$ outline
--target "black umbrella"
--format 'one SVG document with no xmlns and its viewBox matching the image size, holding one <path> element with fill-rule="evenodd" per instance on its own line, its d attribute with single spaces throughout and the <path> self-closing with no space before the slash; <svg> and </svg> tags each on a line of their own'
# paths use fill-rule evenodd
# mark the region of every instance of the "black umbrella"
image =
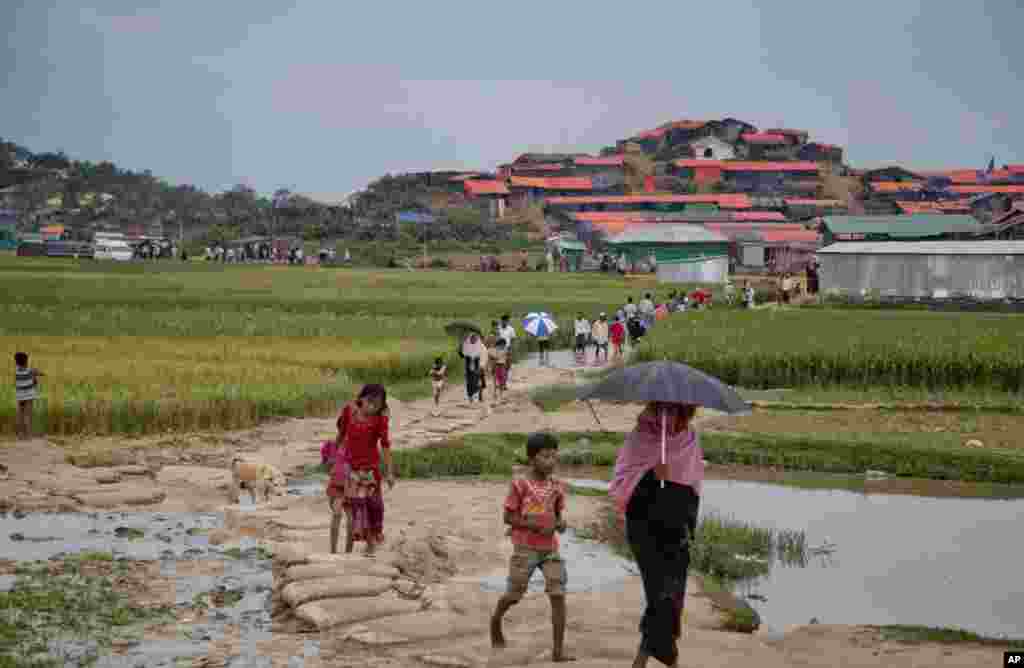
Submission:
<svg viewBox="0 0 1024 668">
<path fill-rule="evenodd" d="M 750 413 L 750 407 L 733 389 L 717 379 L 701 371 L 680 363 L 661 361 L 630 366 L 612 372 L 601 382 L 580 388 L 576 396 L 582 400 L 598 400 L 633 402 L 654 402 L 688 404 L 708 407 L 730 414 Z"/>
<path fill-rule="evenodd" d="M 709 407 L 731 414 L 745 414 L 750 412 L 750 407 L 733 389 L 710 375 L 681 363 L 664 361 L 638 364 L 612 372 L 604 381 L 578 389 L 577 398 L 584 400 L 600 399 L 609 401 L 674 403 Z M 662 412 L 662 464 L 666 462 L 666 444 L 667 414 Z"/>
<path fill-rule="evenodd" d="M 478 326 L 472 323 L 461 321 L 455 321 L 445 326 L 444 331 L 448 334 L 454 336 L 464 337 L 471 333 L 475 333 L 482 336 L 482 332 Z"/>
</svg>

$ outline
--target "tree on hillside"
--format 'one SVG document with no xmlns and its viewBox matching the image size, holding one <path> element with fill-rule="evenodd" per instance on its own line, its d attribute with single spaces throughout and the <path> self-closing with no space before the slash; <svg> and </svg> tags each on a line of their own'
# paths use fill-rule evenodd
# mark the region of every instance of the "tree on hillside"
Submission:
<svg viewBox="0 0 1024 668">
<path fill-rule="evenodd" d="M 31 167 L 45 169 L 66 169 L 72 165 L 65 152 L 61 150 L 55 153 L 53 152 L 45 152 L 32 155 L 28 160 Z"/>
<path fill-rule="evenodd" d="M 238 184 L 230 190 L 223 193 L 218 197 L 221 205 L 232 223 L 244 224 L 254 217 L 258 209 L 256 203 L 257 198 L 254 189 L 243 184 Z"/>
</svg>

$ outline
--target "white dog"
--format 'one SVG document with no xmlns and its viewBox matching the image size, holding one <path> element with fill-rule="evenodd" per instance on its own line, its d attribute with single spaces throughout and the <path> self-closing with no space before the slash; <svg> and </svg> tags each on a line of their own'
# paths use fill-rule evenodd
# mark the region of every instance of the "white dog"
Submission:
<svg viewBox="0 0 1024 668">
<path fill-rule="evenodd" d="M 278 495 L 286 495 L 286 479 L 280 471 L 271 465 L 261 463 L 247 462 L 237 456 L 231 464 L 233 482 L 231 499 L 232 503 L 239 503 L 242 489 L 247 489 L 254 504 L 257 502 L 257 490 L 262 490 L 264 501 L 269 501 L 271 494 Z"/>
</svg>

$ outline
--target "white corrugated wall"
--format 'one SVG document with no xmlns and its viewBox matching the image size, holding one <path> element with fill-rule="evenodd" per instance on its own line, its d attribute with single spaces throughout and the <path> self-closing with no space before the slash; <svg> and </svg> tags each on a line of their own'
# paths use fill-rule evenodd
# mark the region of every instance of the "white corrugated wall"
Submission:
<svg viewBox="0 0 1024 668">
<path fill-rule="evenodd" d="M 1024 298 L 1024 255 L 974 255 L 820 254 L 820 289 L 824 292 L 834 291 L 854 296 L 870 291 L 884 297 L 898 297 L 943 298 L 965 295 L 980 299 Z"/>
<path fill-rule="evenodd" d="M 670 263 L 661 261 L 657 266 L 657 278 L 659 282 L 668 283 L 724 283 L 728 277 L 729 259 L 725 256 L 696 261 Z"/>
</svg>

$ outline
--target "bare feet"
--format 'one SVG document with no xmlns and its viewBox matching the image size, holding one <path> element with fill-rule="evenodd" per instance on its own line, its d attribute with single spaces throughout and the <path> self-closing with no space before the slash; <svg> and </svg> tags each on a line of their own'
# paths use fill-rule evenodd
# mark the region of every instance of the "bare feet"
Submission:
<svg viewBox="0 0 1024 668">
<path fill-rule="evenodd" d="M 506 642 L 502 630 L 501 619 L 497 617 L 492 616 L 491 621 L 490 628 L 492 647 L 498 649 L 502 649 L 506 647 Z"/>
</svg>

